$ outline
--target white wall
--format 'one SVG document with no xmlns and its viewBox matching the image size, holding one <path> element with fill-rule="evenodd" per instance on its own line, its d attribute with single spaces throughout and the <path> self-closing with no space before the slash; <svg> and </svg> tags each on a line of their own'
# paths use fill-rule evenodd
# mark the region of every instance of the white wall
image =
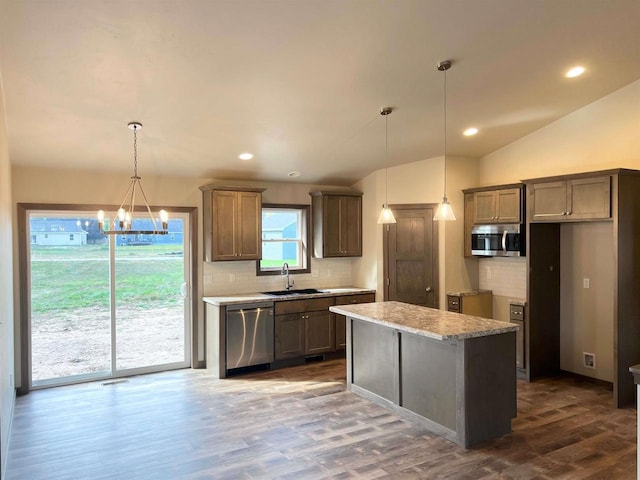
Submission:
<svg viewBox="0 0 640 480">
<path fill-rule="evenodd" d="M 565 224 L 561 226 L 561 260 L 560 264 L 561 308 L 560 337 L 561 341 L 560 358 L 560 369 L 612 382 L 614 378 L 614 352 L 613 348 L 614 336 L 614 271 L 613 224 L 609 222 Z M 596 369 L 590 369 L 583 366 L 583 351 L 596 355 Z M 584 279 L 589 279 L 589 288 L 584 288 Z"/>
<path fill-rule="evenodd" d="M 479 186 L 511 183 L 524 179 L 621 167 L 625 168 L 640 169 L 640 80 L 639 80 L 574 112 L 527 136 L 500 149 L 481 159 L 479 175 Z"/>
<path fill-rule="evenodd" d="M 476 159 L 452 157 L 447 157 L 447 196 L 457 217 L 456 222 L 440 222 L 439 227 L 439 263 L 440 307 L 445 308 L 447 291 L 466 290 L 477 287 L 477 263 L 474 259 L 468 260 L 463 257 L 464 207 L 463 188 L 469 188 L 477 184 L 478 163 Z M 377 225 L 377 218 L 385 198 L 385 172 L 383 168 L 371 174 L 356 184 L 356 188 L 364 191 L 363 224 L 363 257 L 354 265 L 354 278 L 356 284 L 378 289 L 377 300 L 382 300 L 383 286 L 383 242 L 382 226 Z M 442 200 L 443 190 L 443 157 L 437 157 L 388 168 L 388 192 L 387 196 L 389 204 L 437 204 Z"/>
<path fill-rule="evenodd" d="M 15 399 L 14 375 L 14 336 L 13 285 L 12 214 L 11 191 L 11 172 L 8 151 L 8 143 L 6 129 L 2 83 L 0 78 L 0 479 L 4 475 L 9 435 Z"/>
</svg>

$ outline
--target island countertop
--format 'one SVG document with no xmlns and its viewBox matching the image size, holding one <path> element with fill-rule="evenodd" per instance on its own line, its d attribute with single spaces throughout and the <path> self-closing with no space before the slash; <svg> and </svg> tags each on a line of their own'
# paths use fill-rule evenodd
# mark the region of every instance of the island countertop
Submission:
<svg viewBox="0 0 640 480">
<path fill-rule="evenodd" d="M 391 301 L 351 305 L 331 306 L 330 311 L 353 318 L 391 327 L 398 330 L 423 336 L 437 340 L 445 341 L 487 336 L 500 334 L 515 331 L 519 328 L 516 324 L 451 312 L 399 302 Z"/>
</svg>

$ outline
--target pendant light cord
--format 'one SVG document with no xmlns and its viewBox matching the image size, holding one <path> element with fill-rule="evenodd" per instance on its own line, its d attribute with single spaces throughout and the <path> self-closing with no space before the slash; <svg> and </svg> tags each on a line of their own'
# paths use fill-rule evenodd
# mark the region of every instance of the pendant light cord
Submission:
<svg viewBox="0 0 640 480">
<path fill-rule="evenodd" d="M 445 68 L 444 73 L 444 94 L 443 98 L 444 98 L 443 104 L 444 116 L 444 177 L 444 189 L 443 187 L 444 198 L 446 198 L 446 179 L 447 171 L 446 167 L 447 147 L 447 107 L 446 109 L 447 101 L 447 84 L 446 77 L 447 73 Z"/>
<path fill-rule="evenodd" d="M 385 208 L 388 208 L 388 113 L 385 117 Z"/>
</svg>

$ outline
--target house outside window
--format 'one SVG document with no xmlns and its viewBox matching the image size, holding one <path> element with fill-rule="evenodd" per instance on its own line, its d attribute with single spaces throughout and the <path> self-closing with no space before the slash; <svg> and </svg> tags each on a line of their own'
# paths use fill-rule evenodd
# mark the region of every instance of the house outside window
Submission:
<svg viewBox="0 0 640 480">
<path fill-rule="evenodd" d="M 257 262 L 257 275 L 273 275 L 280 274 L 284 263 L 288 263 L 290 273 L 310 273 L 310 235 L 308 224 L 310 207 L 306 205 L 286 205 L 264 204 L 262 210 L 262 259 Z"/>
</svg>

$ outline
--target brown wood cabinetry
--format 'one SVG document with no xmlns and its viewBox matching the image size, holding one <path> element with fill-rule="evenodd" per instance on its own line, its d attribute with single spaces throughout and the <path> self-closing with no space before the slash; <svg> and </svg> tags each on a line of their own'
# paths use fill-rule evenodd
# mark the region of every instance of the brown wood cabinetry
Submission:
<svg viewBox="0 0 640 480">
<path fill-rule="evenodd" d="M 511 223 L 521 223 L 521 188 L 516 187 L 514 188 L 508 188 L 475 192 L 474 195 L 474 224 L 480 224 Z"/>
<path fill-rule="evenodd" d="M 335 351 L 335 325 L 334 314 L 327 309 L 335 304 L 334 296 L 314 299 L 306 299 L 276 302 L 275 307 L 275 359 L 280 360 Z"/>
<path fill-rule="evenodd" d="M 262 189 L 208 185 L 200 187 L 203 192 L 203 212 L 205 261 L 256 260 L 261 259 L 261 225 Z"/>
<path fill-rule="evenodd" d="M 524 353 L 525 349 L 525 323 L 524 306 L 514 304 L 510 304 L 510 322 L 518 325 L 519 329 L 516 333 L 516 368 L 525 369 L 525 357 Z"/>
<path fill-rule="evenodd" d="M 540 182 L 532 181 L 528 185 L 530 212 L 530 222 L 562 222 L 606 219 L 611 217 L 611 175 L 604 176 L 571 178 Z"/>
<path fill-rule="evenodd" d="M 346 319 L 345 315 L 335 314 L 335 346 L 336 350 L 344 350 L 346 347 Z M 361 294 L 336 297 L 335 301 L 335 305 L 343 305 L 365 303 L 375 302 L 375 294 Z"/>
<path fill-rule="evenodd" d="M 492 296 L 492 292 L 488 290 L 468 292 L 458 294 L 447 294 L 447 310 L 453 312 L 477 316 L 485 318 L 493 318 Z"/>
<path fill-rule="evenodd" d="M 333 192 L 321 191 L 309 193 L 312 197 L 313 237 L 313 252 L 315 258 L 362 256 L 362 194 L 355 192 Z"/>
</svg>

